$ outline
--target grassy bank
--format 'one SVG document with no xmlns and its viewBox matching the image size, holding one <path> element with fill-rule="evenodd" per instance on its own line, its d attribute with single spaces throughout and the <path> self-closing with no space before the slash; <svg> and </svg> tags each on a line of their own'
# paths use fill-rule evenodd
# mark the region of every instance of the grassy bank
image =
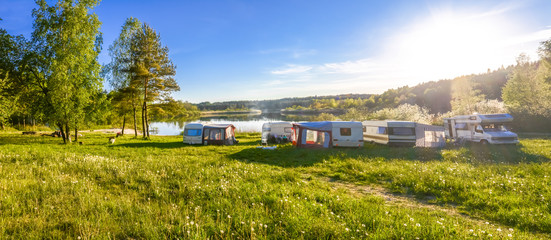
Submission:
<svg viewBox="0 0 551 240">
<path fill-rule="evenodd" d="M 543 139 L 523 139 L 518 147 L 475 146 L 437 150 L 429 149 L 389 148 L 385 146 L 369 145 L 361 149 L 305 150 L 286 145 L 272 151 L 254 148 L 259 144 L 260 134 L 241 134 L 239 146 L 183 146 L 180 137 L 154 137 L 150 140 L 133 139 L 129 137 L 118 138 L 114 145 L 107 144 L 107 135 L 98 133 L 85 134 L 81 139 L 83 145 L 64 145 L 57 138 L 0 133 L 0 233 L 3 238 L 149 238 L 298 239 L 341 238 L 408 239 L 493 238 L 522 239 L 551 237 L 551 165 L 551 141 Z"/>
</svg>

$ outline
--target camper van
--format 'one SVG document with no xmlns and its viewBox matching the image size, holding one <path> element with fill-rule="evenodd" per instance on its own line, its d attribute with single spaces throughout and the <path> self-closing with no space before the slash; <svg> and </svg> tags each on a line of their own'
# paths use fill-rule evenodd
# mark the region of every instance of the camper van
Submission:
<svg viewBox="0 0 551 240">
<path fill-rule="evenodd" d="M 200 123 L 187 123 L 184 128 L 183 139 L 183 143 L 190 144 L 202 144 L 202 134 L 204 125 Z"/>
<path fill-rule="evenodd" d="M 507 128 L 507 123 L 513 122 L 513 117 L 509 114 L 489 114 L 487 115 L 477 114 L 475 115 L 464 115 L 451 118 L 445 118 L 444 121 L 445 133 L 447 138 L 459 142 L 463 142 L 467 141 L 472 142 L 478 142 L 482 144 L 515 144 L 519 143 L 518 136 Z"/>
<path fill-rule="evenodd" d="M 416 123 L 407 121 L 362 121 L 363 129 L 363 138 L 365 142 L 369 142 L 397 146 L 415 146 L 416 142 L 416 136 L 415 131 Z"/>
<path fill-rule="evenodd" d="M 284 143 L 290 140 L 293 131 L 292 129 L 293 125 L 289 122 L 267 122 L 262 125 L 262 130 L 261 143 L 265 145 L 269 143 Z"/>
<path fill-rule="evenodd" d="M 293 134 L 291 137 L 292 143 L 298 147 L 307 148 L 318 148 L 341 147 L 363 147 L 362 128 L 362 124 L 359 122 L 349 122 L 327 121 L 322 122 L 293 123 Z"/>
</svg>

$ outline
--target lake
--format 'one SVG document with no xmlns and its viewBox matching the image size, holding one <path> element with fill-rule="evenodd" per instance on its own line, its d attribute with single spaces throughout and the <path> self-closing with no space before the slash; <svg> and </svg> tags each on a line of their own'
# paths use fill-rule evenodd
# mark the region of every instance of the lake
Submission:
<svg viewBox="0 0 551 240">
<path fill-rule="evenodd" d="M 270 114 L 263 114 L 259 115 L 231 115 L 211 117 L 202 117 L 198 119 L 187 121 L 159 122 L 154 122 L 150 123 L 150 135 L 181 135 L 184 129 L 185 124 L 190 123 L 222 123 L 233 124 L 236 128 L 237 132 L 262 132 L 262 125 L 267 122 L 290 121 L 290 122 L 307 121 L 311 119 L 313 115 L 292 115 Z"/>
</svg>

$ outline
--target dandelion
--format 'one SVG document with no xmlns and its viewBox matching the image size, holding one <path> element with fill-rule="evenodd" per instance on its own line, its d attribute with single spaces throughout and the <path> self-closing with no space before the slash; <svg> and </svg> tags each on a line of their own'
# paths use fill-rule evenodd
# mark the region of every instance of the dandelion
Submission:
<svg viewBox="0 0 551 240">
<path fill-rule="evenodd" d="M 508 234 L 508 237 L 512 237 L 512 234 Z"/>
<path fill-rule="evenodd" d="M 220 230 L 221 234 L 224 234 L 224 231 L 222 230 Z"/>
<path fill-rule="evenodd" d="M 473 229 L 469 229 L 470 233 L 471 232 L 475 231 Z"/>
<path fill-rule="evenodd" d="M 416 226 L 418 227 L 422 226 L 418 223 L 416 223 Z"/>
<path fill-rule="evenodd" d="M 231 219 L 231 216 L 230 215 L 226 215 L 228 216 L 226 217 Z"/>
<path fill-rule="evenodd" d="M 488 223 L 490 222 L 485 222 L 486 225 L 490 224 Z"/>
<path fill-rule="evenodd" d="M 501 232 L 502 231 L 499 227 L 497 230 L 497 231 Z"/>
<path fill-rule="evenodd" d="M 349 229 L 349 228 L 345 228 L 345 229 L 348 233 Z"/>
<path fill-rule="evenodd" d="M 509 231 L 514 231 L 514 229 L 513 228 L 509 228 Z"/>
<path fill-rule="evenodd" d="M 414 219 L 412 218 L 410 218 L 410 221 L 414 221 Z"/>
<path fill-rule="evenodd" d="M 407 224 L 405 222 L 404 225 L 405 226 L 407 227 Z"/>
</svg>

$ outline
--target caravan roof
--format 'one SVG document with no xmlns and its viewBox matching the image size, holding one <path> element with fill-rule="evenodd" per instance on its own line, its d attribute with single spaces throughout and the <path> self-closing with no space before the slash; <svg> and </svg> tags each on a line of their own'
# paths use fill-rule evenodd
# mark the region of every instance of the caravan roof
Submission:
<svg viewBox="0 0 551 240">
<path fill-rule="evenodd" d="M 500 123 L 511 122 L 513 121 L 513 117 L 509 114 L 505 113 L 501 114 L 483 114 L 465 115 L 461 115 L 450 118 L 445 118 L 445 120 L 452 119 L 458 120 L 466 122 L 470 122 L 491 123 Z"/>
</svg>

